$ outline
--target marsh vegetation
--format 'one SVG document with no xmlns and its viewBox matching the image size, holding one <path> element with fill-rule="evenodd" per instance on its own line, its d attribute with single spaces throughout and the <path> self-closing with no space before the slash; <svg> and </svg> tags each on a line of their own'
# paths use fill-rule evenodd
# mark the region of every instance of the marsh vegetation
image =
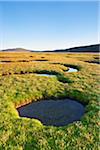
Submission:
<svg viewBox="0 0 100 150">
<path fill-rule="evenodd" d="M 33 53 L 29 52 L 25 53 L 14 53 L 0 52 L 0 62 L 6 61 L 11 63 L 0 63 L 0 150 L 4 150 L 8 149 L 15 150 L 22 150 L 20 149 L 29 150 L 66 150 L 78 150 L 76 149 L 85 150 L 94 150 L 98 149 L 99 137 L 99 108 L 100 90 L 99 92 L 100 84 L 100 65 L 86 62 L 87 61 L 93 61 L 99 59 L 99 54 L 73 54 L 59 53 L 61 54 L 53 53 Z M 20 117 L 17 109 L 20 107 L 33 102 L 39 103 L 43 101 L 58 100 L 62 100 L 64 99 L 73 99 L 77 102 L 81 103 L 85 106 L 84 111 L 84 115 L 77 121 L 71 122 L 69 124 L 62 126 L 53 126 L 51 125 L 47 126 L 42 123 L 42 121 L 37 119 L 33 117 L 32 119 L 25 117 Z M 43 76 L 39 76 L 35 74 L 46 74 L 55 75 L 55 77 Z M 68 72 L 70 67 L 79 70 L 76 72 Z M 39 62 L 32 60 L 39 60 L 42 59 L 49 60 L 44 62 L 43 61 Z M 66 116 L 65 118 L 61 118 L 61 120 L 66 121 Z M 73 114 L 73 110 L 71 110 L 70 114 Z M 24 63 L 20 61 L 25 60 Z M 48 107 L 48 101 L 47 103 L 47 109 Z"/>
</svg>

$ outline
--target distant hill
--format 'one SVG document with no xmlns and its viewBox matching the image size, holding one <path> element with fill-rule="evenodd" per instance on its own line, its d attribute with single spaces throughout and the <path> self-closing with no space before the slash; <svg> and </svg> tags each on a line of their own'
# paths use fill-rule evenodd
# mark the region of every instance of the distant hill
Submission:
<svg viewBox="0 0 100 150">
<path fill-rule="evenodd" d="M 84 46 L 76 47 L 65 49 L 61 49 L 50 51 L 52 52 L 99 52 L 100 50 L 100 44 L 96 44 L 94 45 Z M 49 52 L 49 51 L 45 51 L 48 52 Z"/>
<path fill-rule="evenodd" d="M 13 49 L 9 49 L 1 50 L 4 52 L 31 52 L 29 50 L 22 48 L 11 48 Z"/>
<path fill-rule="evenodd" d="M 78 53 L 83 52 L 81 53 L 86 52 L 92 52 L 90 53 L 95 52 L 100 52 L 100 44 L 96 44 L 94 45 L 84 46 L 76 47 L 65 49 L 51 50 L 42 51 L 32 50 L 28 50 L 23 48 L 19 48 L 9 49 L 1 50 L 4 52 L 80 52 Z"/>
</svg>

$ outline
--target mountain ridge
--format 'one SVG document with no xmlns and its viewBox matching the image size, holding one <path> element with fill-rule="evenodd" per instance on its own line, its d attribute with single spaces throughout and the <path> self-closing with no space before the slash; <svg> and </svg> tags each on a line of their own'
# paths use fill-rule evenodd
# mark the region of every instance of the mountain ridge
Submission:
<svg viewBox="0 0 100 150">
<path fill-rule="evenodd" d="M 83 46 L 75 47 L 64 49 L 49 50 L 44 50 L 40 51 L 36 50 L 30 50 L 22 48 L 18 48 L 6 49 L 0 51 L 3 52 L 99 52 L 100 48 L 100 44 L 95 44 L 93 45 Z"/>
</svg>

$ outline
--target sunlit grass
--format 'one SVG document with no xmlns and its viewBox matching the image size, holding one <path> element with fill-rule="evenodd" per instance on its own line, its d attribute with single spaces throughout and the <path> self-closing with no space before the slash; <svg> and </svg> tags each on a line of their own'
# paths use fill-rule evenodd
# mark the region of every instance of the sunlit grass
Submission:
<svg viewBox="0 0 100 150">
<path fill-rule="evenodd" d="M 62 150 L 76 150 L 80 149 L 89 150 L 94 150 L 98 149 L 99 135 L 99 103 L 100 93 L 99 88 L 100 80 L 99 78 L 100 70 L 99 64 L 95 64 L 86 62 L 84 61 L 90 61 L 99 60 L 98 54 L 73 54 L 41 53 L 0 53 L 0 61 L 13 61 L 9 63 L 0 64 L 0 149 L 2 150 L 4 149 L 19 150 L 23 149 L 28 150 Z M 63 127 L 43 126 L 41 122 L 35 119 L 20 118 L 16 109 L 18 107 L 34 101 L 45 99 L 50 99 L 65 98 L 67 97 L 76 100 L 86 105 L 85 113 L 81 120 L 73 123 Z M 45 73 L 54 74 L 57 76 L 52 78 L 46 77 L 36 76 L 36 73 Z M 67 73 L 66 71 L 70 67 L 78 68 L 78 72 L 72 73 Z M 44 59 L 49 61 L 43 62 L 32 62 L 32 60 L 40 60 Z M 22 60 L 26 60 L 29 62 L 17 62 Z"/>
</svg>

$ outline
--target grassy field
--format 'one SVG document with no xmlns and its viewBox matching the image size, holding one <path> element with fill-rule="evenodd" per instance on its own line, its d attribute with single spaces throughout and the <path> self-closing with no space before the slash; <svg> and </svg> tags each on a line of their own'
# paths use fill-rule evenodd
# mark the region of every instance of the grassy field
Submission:
<svg viewBox="0 0 100 150">
<path fill-rule="evenodd" d="M 0 52 L 0 150 L 98 150 L 99 140 L 99 106 L 100 92 L 99 88 L 100 82 L 100 77 L 99 55 L 95 53 L 87 54 L 79 53 L 81 54 L 55 53 L 37 53 L 27 52 L 23 53 L 5 52 Z M 27 104 L 33 101 L 41 100 L 46 99 L 56 99 L 59 98 L 70 98 L 85 104 L 85 113 L 81 120 L 65 126 L 60 127 L 48 126 L 44 126 L 39 120 L 19 117 L 18 113 L 16 109 L 20 106 Z M 37 76 L 36 73 L 42 73 L 55 74 L 57 77 L 45 77 Z M 66 71 L 70 67 L 77 68 L 79 72 L 71 73 L 67 73 Z"/>
</svg>

